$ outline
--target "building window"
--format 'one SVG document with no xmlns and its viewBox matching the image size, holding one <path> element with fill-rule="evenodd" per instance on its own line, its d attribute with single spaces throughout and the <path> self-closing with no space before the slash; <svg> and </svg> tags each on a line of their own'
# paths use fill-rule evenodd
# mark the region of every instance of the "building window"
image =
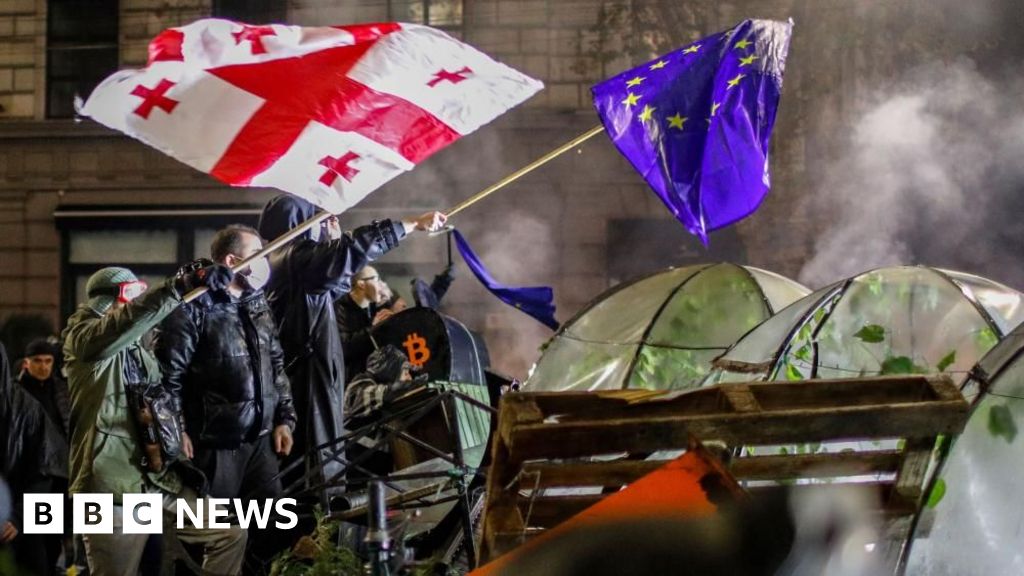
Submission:
<svg viewBox="0 0 1024 576">
<path fill-rule="evenodd" d="M 215 232 L 226 225 L 238 223 L 253 226 L 258 222 L 259 207 L 218 206 L 202 207 L 171 207 L 149 206 L 142 207 L 62 206 L 53 214 L 62 237 L 61 318 L 67 318 L 79 304 L 86 300 L 85 286 L 88 279 L 96 270 L 108 266 L 126 266 L 152 287 L 176 272 L 180 266 L 201 257 L 209 259 L 209 246 Z"/>
<path fill-rule="evenodd" d="M 463 0 L 388 0 L 389 20 L 395 21 L 425 24 L 442 28 L 461 28 L 463 23 Z"/>
<path fill-rule="evenodd" d="M 118 47 L 119 13 L 117 0 L 49 0 L 47 20 L 47 77 L 46 116 L 50 118 L 69 118 L 75 115 L 74 102 L 76 97 L 87 98 L 95 86 L 118 68 Z"/>
<path fill-rule="evenodd" d="M 287 8 L 285 0 L 214 0 L 212 6 L 212 16 L 240 22 L 257 24 L 286 22 Z"/>
</svg>

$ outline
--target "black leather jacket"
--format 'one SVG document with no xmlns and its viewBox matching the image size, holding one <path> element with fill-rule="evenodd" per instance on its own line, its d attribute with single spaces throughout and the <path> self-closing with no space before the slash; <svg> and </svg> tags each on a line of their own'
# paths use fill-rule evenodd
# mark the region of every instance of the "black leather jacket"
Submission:
<svg viewBox="0 0 1024 576">
<path fill-rule="evenodd" d="M 296 421 L 289 382 L 284 370 L 283 354 L 270 308 L 263 292 L 244 293 L 240 299 L 233 299 L 225 293 L 208 293 L 190 304 L 181 306 L 164 320 L 157 335 L 155 353 L 161 364 L 164 385 L 170 393 L 180 399 L 184 414 L 185 430 L 197 448 L 232 449 L 270 432 L 274 426 L 286 424 L 294 429 Z"/>
</svg>

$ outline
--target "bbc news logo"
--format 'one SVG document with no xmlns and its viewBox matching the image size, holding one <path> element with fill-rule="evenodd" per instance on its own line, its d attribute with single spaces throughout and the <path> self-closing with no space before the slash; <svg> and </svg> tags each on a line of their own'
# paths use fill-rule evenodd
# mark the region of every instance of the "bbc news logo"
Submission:
<svg viewBox="0 0 1024 576">
<path fill-rule="evenodd" d="M 176 528 L 181 529 L 186 527 L 218 529 L 232 527 L 227 519 L 233 514 L 240 528 L 267 529 L 275 512 L 277 517 L 273 524 L 275 528 L 286 530 L 296 527 L 298 518 L 294 510 L 297 501 L 292 498 L 253 500 L 218 498 L 193 499 L 179 499 L 175 501 Z M 75 493 L 72 500 L 72 531 L 76 534 L 112 534 L 114 530 L 114 518 L 117 513 L 112 494 L 90 493 Z M 164 497 L 160 494 L 123 494 L 121 516 L 122 534 L 159 534 L 163 532 L 164 514 Z M 62 534 L 64 530 L 65 498 L 63 494 L 34 493 L 23 495 L 23 532 L 27 534 Z"/>
</svg>

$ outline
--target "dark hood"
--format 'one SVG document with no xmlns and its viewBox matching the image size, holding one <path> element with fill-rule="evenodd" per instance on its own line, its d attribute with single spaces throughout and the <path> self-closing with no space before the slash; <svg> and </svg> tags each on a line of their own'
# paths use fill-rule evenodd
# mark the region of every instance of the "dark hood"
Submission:
<svg viewBox="0 0 1024 576">
<path fill-rule="evenodd" d="M 314 216 L 318 208 L 310 202 L 289 194 L 282 194 L 269 201 L 262 211 L 258 226 L 258 231 L 263 238 L 270 242 Z M 299 238 L 311 238 L 310 233 L 306 232 Z"/>
</svg>

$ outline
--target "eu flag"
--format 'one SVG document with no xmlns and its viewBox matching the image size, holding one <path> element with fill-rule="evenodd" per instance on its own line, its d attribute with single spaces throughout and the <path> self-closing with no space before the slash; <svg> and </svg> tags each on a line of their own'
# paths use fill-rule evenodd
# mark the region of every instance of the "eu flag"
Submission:
<svg viewBox="0 0 1024 576">
<path fill-rule="evenodd" d="M 559 329 L 559 324 L 554 316 L 555 310 L 553 290 L 548 286 L 526 287 L 508 287 L 497 282 L 491 275 L 473 251 L 458 229 L 451 232 L 455 239 L 458 250 L 469 268 L 482 284 L 495 296 L 507 304 L 529 315 L 554 330 Z"/>
<path fill-rule="evenodd" d="M 592 89 L 595 106 L 606 130 L 616 147 L 636 168 L 677 219 L 706 244 L 708 232 L 734 223 L 755 211 L 770 190 L 768 154 L 770 138 L 781 93 L 784 66 L 793 23 L 748 19 L 733 28 L 710 36 L 597 84 Z"/>
</svg>

